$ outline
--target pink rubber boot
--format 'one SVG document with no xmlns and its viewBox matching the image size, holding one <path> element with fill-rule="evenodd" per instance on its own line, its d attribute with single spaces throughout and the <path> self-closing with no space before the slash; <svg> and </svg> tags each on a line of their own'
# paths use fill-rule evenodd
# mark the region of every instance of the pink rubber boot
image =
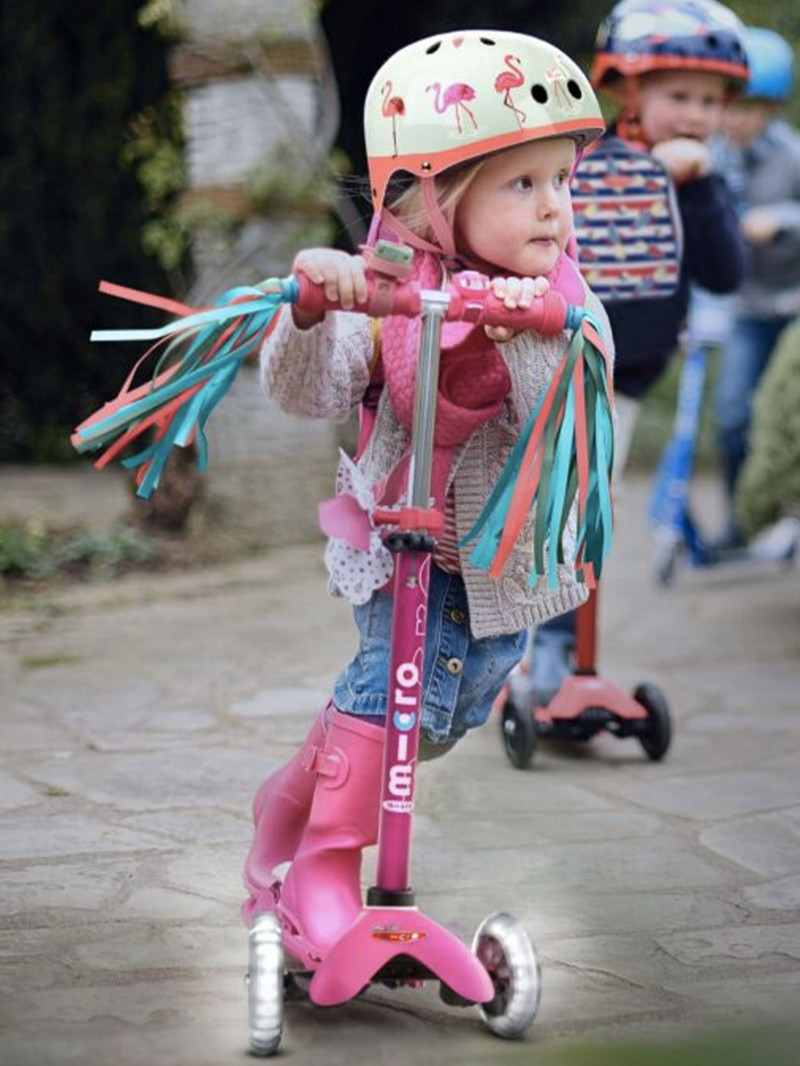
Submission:
<svg viewBox="0 0 800 1066">
<path fill-rule="evenodd" d="M 313 798 L 316 776 L 311 770 L 316 751 L 324 747 L 329 703 L 316 719 L 300 749 L 290 760 L 267 777 L 256 792 L 253 803 L 254 836 L 243 872 L 244 883 L 250 894 L 242 906 L 242 915 L 248 926 L 258 912 L 274 909 L 277 896 L 277 879 L 273 872 L 276 866 L 293 858 L 305 829 Z"/>
<path fill-rule="evenodd" d="M 308 965 L 318 962 L 358 916 L 362 907 L 360 880 L 362 849 L 377 842 L 378 814 L 384 740 L 384 728 L 335 711 L 331 717 L 325 745 L 315 761 L 317 781 L 307 827 L 281 889 L 278 912 L 284 922 L 284 946 Z"/>
</svg>

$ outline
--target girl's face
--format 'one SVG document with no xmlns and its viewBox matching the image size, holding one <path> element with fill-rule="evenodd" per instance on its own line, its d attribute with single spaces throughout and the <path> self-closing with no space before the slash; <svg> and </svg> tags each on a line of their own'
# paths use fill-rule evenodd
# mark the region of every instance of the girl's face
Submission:
<svg viewBox="0 0 800 1066">
<path fill-rule="evenodd" d="M 488 159 L 481 167 L 459 201 L 455 216 L 456 249 L 488 267 L 505 272 L 510 276 L 533 277 L 550 273 L 566 245 L 573 227 L 569 179 L 575 160 L 575 142 L 568 138 L 556 139 L 532 142 L 507 149 Z"/>
<path fill-rule="evenodd" d="M 722 75 L 697 71 L 667 71 L 648 74 L 641 78 L 638 94 L 638 110 L 643 136 L 651 146 L 681 137 L 704 141 L 720 126 L 727 95 L 727 85 Z"/>
</svg>

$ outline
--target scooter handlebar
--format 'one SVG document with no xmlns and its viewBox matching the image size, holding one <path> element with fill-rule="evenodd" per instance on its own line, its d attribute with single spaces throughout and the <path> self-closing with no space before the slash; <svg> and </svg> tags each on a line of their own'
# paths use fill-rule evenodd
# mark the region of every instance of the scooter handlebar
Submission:
<svg viewBox="0 0 800 1066">
<path fill-rule="evenodd" d="M 544 336 L 553 336 L 565 329 L 574 328 L 580 316 L 580 309 L 569 305 L 561 293 L 551 290 L 539 297 L 535 297 L 529 307 L 510 309 L 493 293 L 489 278 L 474 271 L 465 271 L 453 276 L 446 288 L 437 294 L 446 299 L 445 321 L 473 322 L 478 325 L 503 326 L 518 330 L 531 330 Z M 425 290 L 415 281 L 399 282 L 371 272 L 367 277 L 367 300 L 348 309 L 374 317 L 393 315 L 416 316 L 420 314 Z M 312 282 L 304 273 L 294 276 L 297 288 L 296 307 L 305 313 L 317 315 L 336 310 L 343 310 L 339 301 L 331 301 L 325 296 L 324 285 Z"/>
</svg>

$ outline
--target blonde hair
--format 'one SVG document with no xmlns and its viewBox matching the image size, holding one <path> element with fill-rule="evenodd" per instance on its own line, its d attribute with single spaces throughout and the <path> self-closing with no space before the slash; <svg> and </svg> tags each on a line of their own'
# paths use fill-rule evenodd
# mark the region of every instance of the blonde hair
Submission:
<svg viewBox="0 0 800 1066">
<path fill-rule="evenodd" d="M 502 148 L 450 168 L 434 177 L 434 186 L 437 203 L 455 239 L 456 233 L 455 221 L 458 205 L 469 187 L 487 162 L 509 149 Z M 396 216 L 417 236 L 430 243 L 437 244 L 438 238 L 428 216 L 423 202 L 420 182 L 413 175 L 408 175 L 411 182 L 386 208 Z M 568 135 L 560 135 L 555 137 L 541 138 L 541 141 L 559 139 L 576 140 Z"/>
<path fill-rule="evenodd" d="M 486 156 L 453 167 L 433 178 L 437 203 L 451 230 L 455 233 L 455 218 L 458 205 L 470 185 L 490 156 Z M 416 179 L 389 205 L 389 210 L 401 220 L 415 235 L 428 242 L 437 243 L 436 233 L 428 218 L 422 198 L 420 182 Z"/>
</svg>

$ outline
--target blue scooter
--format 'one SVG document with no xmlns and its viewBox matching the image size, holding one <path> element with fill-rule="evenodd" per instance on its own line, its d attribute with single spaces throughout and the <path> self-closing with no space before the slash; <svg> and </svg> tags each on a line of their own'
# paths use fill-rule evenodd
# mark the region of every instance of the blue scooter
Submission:
<svg viewBox="0 0 800 1066">
<path fill-rule="evenodd" d="M 794 518 L 783 518 L 742 548 L 721 550 L 714 548 L 703 535 L 689 507 L 689 488 L 693 472 L 710 349 L 722 343 L 726 336 L 731 310 L 730 298 L 713 296 L 696 290 L 693 294 L 689 320 L 688 343 L 679 385 L 673 435 L 664 450 L 655 477 L 649 505 L 648 517 L 655 543 L 653 571 L 656 581 L 663 586 L 672 585 L 681 561 L 686 560 L 694 569 L 746 564 L 791 564 L 796 556 L 800 534 L 800 523 Z"/>
</svg>

